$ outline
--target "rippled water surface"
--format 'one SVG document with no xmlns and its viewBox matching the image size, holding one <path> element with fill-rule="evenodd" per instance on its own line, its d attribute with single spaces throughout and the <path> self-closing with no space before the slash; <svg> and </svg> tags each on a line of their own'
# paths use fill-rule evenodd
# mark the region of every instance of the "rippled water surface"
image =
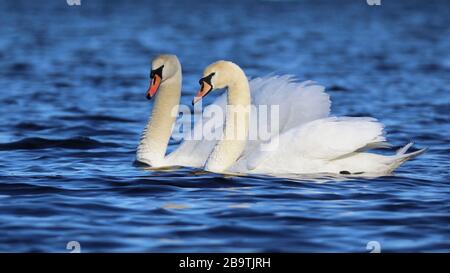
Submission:
<svg viewBox="0 0 450 273">
<path fill-rule="evenodd" d="M 83 252 L 156 251 L 178 252 L 271 251 L 296 252 L 367 252 L 366 243 L 377 240 L 385 252 L 408 251 L 450 251 L 450 143 L 450 21 L 450 5 L 445 1 L 383 1 L 380 7 L 369 6 L 363 1 L 82 1 L 82 6 L 70 8 L 64 1 L 2 1 L 0 12 L 0 229 L 0 252 L 38 251 L 66 252 L 67 241 L 79 241 Z M 136 146 L 153 104 L 145 99 L 151 56 L 167 52 L 178 54 L 183 66 L 183 103 L 189 104 L 198 86 L 198 79 L 204 67 L 217 59 L 228 59 L 239 63 L 251 77 L 273 73 L 293 73 L 300 79 L 310 79 L 326 85 L 333 102 L 332 113 L 338 115 L 373 116 L 385 123 L 389 140 L 397 148 L 414 139 L 417 148 L 429 147 L 428 152 L 400 167 L 394 175 L 374 179 L 325 177 L 318 179 L 303 177 L 276 178 L 261 176 L 233 177 L 200 172 L 194 169 L 181 168 L 167 171 L 150 171 L 134 163 Z"/>
</svg>

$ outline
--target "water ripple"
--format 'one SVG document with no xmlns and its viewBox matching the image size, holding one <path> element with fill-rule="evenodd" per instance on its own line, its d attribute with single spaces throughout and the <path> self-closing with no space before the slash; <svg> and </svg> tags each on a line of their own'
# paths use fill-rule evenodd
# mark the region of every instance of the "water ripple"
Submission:
<svg viewBox="0 0 450 273">
<path fill-rule="evenodd" d="M 0 143 L 0 150 L 6 151 L 11 150 L 26 150 L 41 149 L 54 148 L 77 149 L 92 149 L 104 147 L 119 147 L 120 145 L 114 143 L 108 142 L 102 142 L 86 137 L 77 137 L 65 139 L 50 139 L 35 137 L 22 139 L 18 141 L 7 143 Z"/>
</svg>

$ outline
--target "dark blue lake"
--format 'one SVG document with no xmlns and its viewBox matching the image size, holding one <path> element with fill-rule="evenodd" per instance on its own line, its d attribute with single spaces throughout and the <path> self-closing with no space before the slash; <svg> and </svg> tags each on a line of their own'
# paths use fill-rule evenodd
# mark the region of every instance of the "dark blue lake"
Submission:
<svg viewBox="0 0 450 273">
<path fill-rule="evenodd" d="M 0 5 L 0 212 L 0 252 L 68 252 L 65 245 L 70 241 L 79 241 L 83 252 L 263 252 L 366 252 L 367 242 L 378 241 L 382 252 L 450 252 L 450 4 L 446 1 L 382 1 L 382 6 L 370 6 L 364 1 L 97 1 L 81 0 L 81 6 L 68 6 L 65 0 L 45 1 L 24 1 L 2 1 Z M 250 77 L 287 73 L 296 75 L 300 80 L 314 80 L 326 86 L 332 100 L 332 115 L 373 116 L 385 124 L 388 139 L 396 149 L 412 140 L 416 149 L 429 147 L 426 153 L 404 164 L 392 175 L 372 179 L 323 177 L 319 179 L 255 176 L 239 177 L 199 172 L 195 169 L 182 168 L 164 171 L 150 171 L 134 163 L 136 147 L 153 105 L 145 99 L 151 58 L 160 53 L 173 53 L 179 57 L 183 67 L 183 104 L 190 104 L 205 66 L 219 59 L 227 59 L 238 63 Z M 217 92 L 206 101 L 211 102 Z"/>
</svg>

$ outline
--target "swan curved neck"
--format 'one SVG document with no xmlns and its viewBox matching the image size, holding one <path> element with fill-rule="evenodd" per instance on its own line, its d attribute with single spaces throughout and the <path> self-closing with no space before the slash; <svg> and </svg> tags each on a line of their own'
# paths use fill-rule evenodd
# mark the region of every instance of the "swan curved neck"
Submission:
<svg viewBox="0 0 450 273">
<path fill-rule="evenodd" d="M 182 80 L 181 71 L 178 71 L 175 75 L 163 82 L 159 88 L 152 111 L 151 116 L 143 133 L 141 139 L 137 152 L 137 160 L 148 164 L 154 167 L 160 166 L 164 164 L 164 159 L 170 137 L 172 133 L 173 125 L 175 122 L 177 116 L 181 92 L 181 82 Z"/>
<path fill-rule="evenodd" d="M 236 162 L 244 150 L 247 140 L 249 128 L 251 98 L 249 84 L 244 72 L 240 69 L 236 67 L 230 77 L 231 81 L 228 86 L 226 116 L 223 138 L 218 142 L 206 163 L 205 169 L 209 171 L 218 172 L 223 172 L 226 170 Z"/>
</svg>

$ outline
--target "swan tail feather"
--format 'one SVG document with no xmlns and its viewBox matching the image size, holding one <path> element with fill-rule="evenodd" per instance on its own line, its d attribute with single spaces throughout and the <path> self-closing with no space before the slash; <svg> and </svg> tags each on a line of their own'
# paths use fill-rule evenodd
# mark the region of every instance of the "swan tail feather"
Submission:
<svg viewBox="0 0 450 273">
<path fill-rule="evenodd" d="M 396 155 L 399 156 L 405 154 L 410 147 L 413 147 L 411 146 L 415 143 L 413 142 L 409 142 L 409 143 L 397 150 Z"/>
<path fill-rule="evenodd" d="M 420 149 L 416 151 L 408 153 L 406 153 L 410 147 L 415 143 L 411 142 L 399 149 L 393 157 L 394 158 L 390 165 L 389 166 L 389 170 L 392 171 L 397 168 L 402 164 L 407 161 L 416 157 L 426 152 L 427 148 Z"/>
</svg>

